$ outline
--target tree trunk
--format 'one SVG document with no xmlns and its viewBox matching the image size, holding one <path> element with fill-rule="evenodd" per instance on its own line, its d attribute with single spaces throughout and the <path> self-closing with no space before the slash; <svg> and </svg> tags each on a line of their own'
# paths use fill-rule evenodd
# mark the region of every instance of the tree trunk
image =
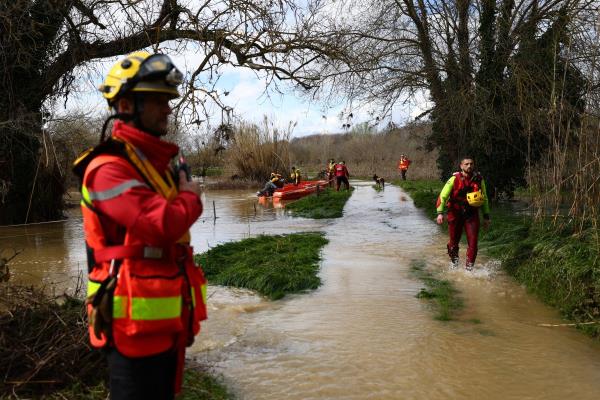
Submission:
<svg viewBox="0 0 600 400">
<path fill-rule="evenodd" d="M 53 158 L 53 153 L 48 142 L 44 147 L 41 131 L 41 121 L 38 113 L 24 113 L 26 117 L 19 120 L 9 119 L 6 110 L 0 119 L 4 122 L 0 127 L 0 224 L 19 224 L 60 219 L 62 216 L 64 187 L 62 178 L 57 164 Z M 8 109 L 2 106 L 3 111 Z"/>
</svg>

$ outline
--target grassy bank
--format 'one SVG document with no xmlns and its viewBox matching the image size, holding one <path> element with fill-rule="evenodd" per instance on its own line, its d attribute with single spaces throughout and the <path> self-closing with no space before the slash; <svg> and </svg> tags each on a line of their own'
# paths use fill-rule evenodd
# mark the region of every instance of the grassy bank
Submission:
<svg viewBox="0 0 600 400">
<path fill-rule="evenodd" d="M 105 400 L 108 395 L 107 382 L 108 372 L 105 358 L 100 351 L 91 349 L 88 340 L 87 323 L 83 303 L 78 297 L 67 296 L 51 297 L 41 290 L 30 287 L 13 286 L 9 283 L 3 283 L 0 290 L 0 372 L 2 379 L 0 386 L 0 399 L 34 398 L 39 399 L 76 399 Z M 183 399 L 227 399 L 232 398 L 219 380 L 198 367 L 186 370 Z"/>
<path fill-rule="evenodd" d="M 213 376 L 199 367 L 186 369 L 184 373 L 184 379 L 182 393 L 177 399 L 180 400 L 229 400 L 234 399 L 233 395 L 229 392 L 220 379 Z M 103 400 L 107 399 L 109 394 L 108 388 L 105 383 L 101 383 L 93 387 L 78 382 L 71 386 L 49 394 L 42 395 L 38 399 L 57 400 L 72 399 Z M 0 395 L 0 399 L 19 399 L 20 397 L 12 397 Z"/>
<path fill-rule="evenodd" d="M 563 317 L 576 323 L 587 323 L 600 320 L 600 269 L 598 237 L 598 231 L 591 228 L 575 235 L 573 227 L 567 225 L 560 229 L 542 224 L 534 224 L 523 218 L 507 216 L 505 212 L 495 216 L 492 212 L 495 227 L 482 237 L 482 250 L 491 256 L 501 259 L 505 270 L 546 303 L 557 308 Z M 593 337 L 600 338 L 600 323 L 576 326 Z"/>
<path fill-rule="evenodd" d="M 328 187 L 326 190 L 319 193 L 319 195 L 314 194 L 300 199 L 286 205 L 286 209 L 292 210 L 294 215 L 302 217 L 318 219 L 327 218 L 338 218 L 342 216 L 345 203 L 350 198 L 352 191 L 341 190 L 338 192 Z"/>
<path fill-rule="evenodd" d="M 434 318 L 441 321 L 449 321 L 455 319 L 456 313 L 463 308 L 463 302 L 459 296 L 459 291 L 455 289 L 451 282 L 447 280 L 441 279 L 431 272 L 426 270 L 425 262 L 421 260 L 413 260 L 411 264 L 411 270 L 415 276 L 425 284 L 427 288 L 422 288 L 417 295 L 418 298 L 430 300 L 435 304 L 436 314 Z"/>
<path fill-rule="evenodd" d="M 589 228 L 575 235 L 576 228 L 565 223 L 561 229 L 546 222 L 533 223 L 530 217 L 518 214 L 510 204 L 492 205 L 491 214 L 492 222 L 489 230 L 480 232 L 480 251 L 502 261 L 503 268 L 520 283 L 546 303 L 558 309 L 564 318 L 577 323 L 584 323 L 600 320 L 600 256 L 599 233 L 597 229 Z M 425 209 L 431 216 L 435 216 L 435 203 L 438 193 L 430 181 L 400 182 L 413 197 L 417 206 Z M 582 330 L 594 337 L 600 337 L 600 324 L 577 325 Z"/>
<path fill-rule="evenodd" d="M 285 235 L 267 236 L 260 236 L 217 246 L 204 253 L 196 256 L 197 261 L 201 263 L 208 280 L 212 284 L 231 286 L 252 289 L 272 299 L 279 299 L 289 293 L 295 293 L 310 289 L 316 289 L 321 283 L 318 274 L 321 248 L 328 242 L 322 233 L 311 232 Z"/>
</svg>

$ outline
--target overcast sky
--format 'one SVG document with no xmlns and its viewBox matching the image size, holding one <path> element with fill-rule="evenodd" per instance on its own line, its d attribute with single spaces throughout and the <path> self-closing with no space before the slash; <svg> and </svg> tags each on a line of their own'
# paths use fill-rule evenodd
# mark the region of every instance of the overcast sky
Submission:
<svg viewBox="0 0 600 400">
<path fill-rule="evenodd" d="M 288 84 L 279 84 L 280 93 L 273 89 L 267 88 L 265 81 L 257 77 L 251 69 L 228 66 L 222 69 L 222 74 L 216 85 L 218 91 L 224 104 L 233 107 L 236 116 L 244 121 L 260 123 L 266 115 L 277 127 L 286 128 L 290 123 L 296 123 L 292 136 L 299 137 L 314 134 L 336 133 L 343 132 L 342 125 L 350 121 L 355 126 L 366 121 L 373 121 L 368 112 L 376 109 L 366 106 L 361 108 L 353 107 L 353 120 L 340 119 L 340 113 L 344 111 L 348 114 L 347 105 L 340 99 L 340 104 L 326 110 L 323 104 L 317 100 L 311 100 L 303 97 Z M 59 117 L 66 114 L 77 112 L 93 115 L 99 115 L 107 110 L 106 103 L 97 88 L 110 68 L 117 59 L 99 61 L 77 71 L 78 80 L 76 85 L 77 89 L 71 93 L 66 103 L 62 99 L 54 105 L 53 115 Z M 391 117 L 394 123 L 401 126 L 421 113 L 427 106 L 424 96 L 404 104 L 399 104 L 394 107 Z M 176 55 L 165 49 L 164 52 L 171 55 L 177 67 L 184 72 L 194 71 L 196 57 L 191 51 Z M 221 112 L 215 109 L 210 121 L 213 127 L 219 125 Z M 389 118 L 379 124 L 379 128 L 384 128 L 390 120 Z"/>
</svg>

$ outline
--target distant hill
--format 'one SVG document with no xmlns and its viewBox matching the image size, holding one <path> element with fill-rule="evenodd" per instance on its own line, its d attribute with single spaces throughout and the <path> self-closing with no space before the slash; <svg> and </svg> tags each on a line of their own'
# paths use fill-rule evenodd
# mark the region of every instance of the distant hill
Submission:
<svg viewBox="0 0 600 400">
<path fill-rule="evenodd" d="M 431 129 L 431 125 L 427 123 L 413 124 L 381 133 L 359 132 L 313 135 L 292 139 L 290 143 L 290 156 L 292 163 L 305 171 L 313 173 L 324 169 L 329 159 L 333 158 L 337 161 L 344 160 L 352 176 L 371 176 L 375 174 L 382 176 L 389 180 L 397 175 L 397 163 L 401 154 L 406 154 L 413 162 L 408 174 L 409 178 L 439 178 L 439 172 L 436 165 L 437 152 L 429 152 L 425 150 L 425 140 Z"/>
</svg>

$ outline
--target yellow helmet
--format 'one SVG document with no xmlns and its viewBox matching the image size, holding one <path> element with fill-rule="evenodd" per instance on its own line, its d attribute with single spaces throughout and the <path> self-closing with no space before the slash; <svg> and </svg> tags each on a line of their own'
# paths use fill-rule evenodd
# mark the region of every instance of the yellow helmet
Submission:
<svg viewBox="0 0 600 400">
<path fill-rule="evenodd" d="M 484 203 L 484 196 L 480 189 L 478 191 L 467 193 L 467 201 L 470 206 L 475 207 L 481 207 Z"/>
<path fill-rule="evenodd" d="M 180 96 L 177 87 L 183 81 L 183 75 L 174 65 L 169 56 L 162 54 L 151 54 L 145 51 L 139 51 L 130 54 L 115 64 L 111 69 L 99 89 L 111 106 L 121 95 L 130 92 L 163 93 L 175 98 Z"/>
</svg>

